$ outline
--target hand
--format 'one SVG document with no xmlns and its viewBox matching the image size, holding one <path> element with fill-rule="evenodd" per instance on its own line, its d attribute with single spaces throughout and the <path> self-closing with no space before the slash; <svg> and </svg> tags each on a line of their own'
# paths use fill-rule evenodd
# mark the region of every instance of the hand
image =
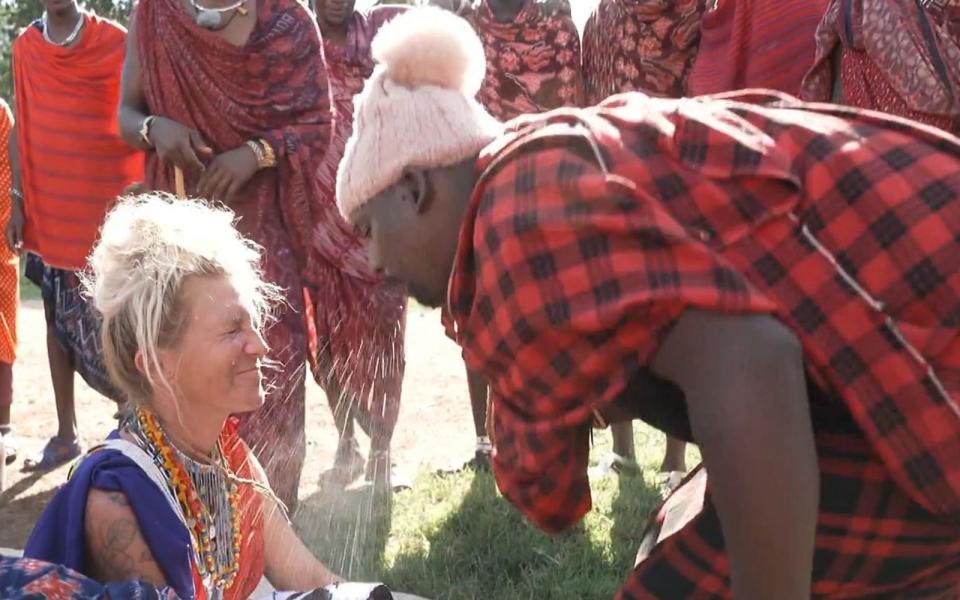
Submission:
<svg viewBox="0 0 960 600">
<path fill-rule="evenodd" d="M 11 211 L 10 218 L 5 231 L 6 242 L 11 251 L 18 253 L 22 250 L 23 231 L 25 220 L 23 212 L 22 200 L 18 196 L 11 194 Z"/>
<path fill-rule="evenodd" d="M 200 158 L 210 158 L 213 154 L 213 149 L 204 142 L 199 133 L 175 121 L 158 116 L 151 124 L 149 138 L 160 159 L 165 163 L 174 165 L 187 173 L 194 175 L 204 171 L 204 165 Z"/>
<path fill-rule="evenodd" d="M 259 170 L 259 166 L 256 154 L 249 146 L 245 145 L 219 155 L 207 166 L 198 184 L 197 193 L 202 198 L 229 203 L 235 195 Z"/>
</svg>

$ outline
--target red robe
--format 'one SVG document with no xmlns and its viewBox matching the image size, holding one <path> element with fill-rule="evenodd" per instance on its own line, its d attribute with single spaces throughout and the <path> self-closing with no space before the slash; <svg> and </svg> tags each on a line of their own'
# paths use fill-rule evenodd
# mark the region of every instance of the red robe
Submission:
<svg viewBox="0 0 960 600">
<path fill-rule="evenodd" d="M 120 137 L 116 114 L 120 88 L 120 74 L 125 55 L 126 31 L 116 23 L 91 14 L 84 14 L 85 24 L 76 44 L 65 49 L 46 42 L 39 25 L 27 26 L 14 43 L 13 54 L 17 130 L 25 213 L 24 246 L 42 257 L 46 265 L 68 270 L 83 270 L 108 209 L 119 193 L 143 177 L 143 154 L 130 148 Z"/>
<path fill-rule="evenodd" d="M 262 266 L 266 280 L 284 289 L 287 301 L 266 334 L 272 358 L 281 369 L 268 375 L 268 399 L 263 409 L 245 418 L 241 434 L 261 460 L 275 490 L 284 502 L 294 503 L 305 453 L 304 426 L 304 368 L 308 344 L 303 297 L 304 286 L 321 283 L 331 264 L 338 265 L 339 258 L 314 242 L 315 227 L 341 228 L 341 219 L 334 204 L 322 196 L 315 174 L 330 141 L 332 116 L 328 83 L 319 32 L 310 12 L 297 0 L 262 0 L 257 7 L 258 22 L 248 42 L 240 48 L 197 26 L 179 0 L 141 0 L 135 11 L 139 57 L 148 112 L 167 117 L 197 130 L 217 154 L 234 149 L 251 139 L 263 138 L 271 143 L 277 158 L 277 167 L 260 171 L 246 184 L 231 207 L 237 213 L 241 232 L 264 247 Z M 154 152 L 147 155 L 147 186 L 173 191 L 173 169 L 162 163 Z M 187 177 L 187 189 L 192 193 L 197 182 Z"/>
</svg>

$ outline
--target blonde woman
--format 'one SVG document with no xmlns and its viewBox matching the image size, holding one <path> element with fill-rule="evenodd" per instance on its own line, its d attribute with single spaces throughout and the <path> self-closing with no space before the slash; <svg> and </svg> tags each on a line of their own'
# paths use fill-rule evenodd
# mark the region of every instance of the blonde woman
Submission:
<svg viewBox="0 0 960 600">
<path fill-rule="evenodd" d="M 173 588 L 179 597 L 188 599 L 247 599 L 265 575 L 278 589 L 338 588 L 339 578 L 318 561 L 297 537 L 267 483 L 259 463 L 237 433 L 235 415 L 257 410 L 264 402 L 263 369 L 268 349 L 261 334 L 277 291 L 263 282 L 258 269 L 260 251 L 235 230 L 233 212 L 155 193 L 124 199 L 108 216 L 91 260 L 92 276 L 86 286 L 103 317 L 103 348 L 109 375 L 132 401 L 133 413 L 107 441 L 87 455 L 42 515 L 27 545 L 25 556 L 64 565 L 101 582 L 136 579 Z M 356 598 L 390 598 L 390 593 L 382 586 L 368 586 Z"/>
</svg>

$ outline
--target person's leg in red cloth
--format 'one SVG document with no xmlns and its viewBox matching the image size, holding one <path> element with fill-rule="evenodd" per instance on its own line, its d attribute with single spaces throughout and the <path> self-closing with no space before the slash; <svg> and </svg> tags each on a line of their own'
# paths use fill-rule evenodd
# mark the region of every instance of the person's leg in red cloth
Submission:
<svg viewBox="0 0 960 600">
<path fill-rule="evenodd" d="M 812 596 L 820 598 L 955 598 L 960 562 L 960 538 L 957 527 L 931 515 L 914 502 L 896 485 L 869 445 L 847 417 L 839 417 L 846 424 L 841 432 L 834 422 L 826 432 L 825 419 L 815 419 L 820 485 L 820 496 L 814 564 Z M 679 487 L 661 508 L 650 528 L 636 566 L 617 596 L 618 600 L 686 598 L 700 600 L 715 600 L 731 598 L 729 565 L 719 519 L 710 494 L 709 477 L 704 490 L 703 473 L 698 473 Z M 659 542 L 652 546 L 659 533 Z"/>
<path fill-rule="evenodd" d="M 311 366 L 317 383 L 324 389 L 339 433 L 339 440 L 333 468 L 323 479 L 334 485 L 349 485 L 365 470 L 367 480 L 384 488 L 395 485 L 391 472 L 390 447 L 399 412 L 404 367 L 405 296 L 399 289 L 357 279 L 331 266 L 322 286 L 310 290 L 308 296 L 312 314 L 308 312 L 308 325 L 312 325 L 310 345 Z M 370 452 L 364 470 L 364 460 L 355 437 L 356 423 L 370 439 Z"/>
<path fill-rule="evenodd" d="M 264 272 L 266 280 L 284 289 L 286 305 L 278 308 L 277 320 L 267 329 L 266 339 L 270 352 L 265 373 L 265 390 L 267 394 L 264 406 L 257 412 L 242 416 L 241 436 L 261 462 L 275 493 L 292 512 L 297 503 L 298 489 L 305 458 L 305 383 L 307 336 L 303 318 L 302 287 L 289 248 L 266 245 Z M 275 235 L 273 239 L 285 239 Z"/>
</svg>

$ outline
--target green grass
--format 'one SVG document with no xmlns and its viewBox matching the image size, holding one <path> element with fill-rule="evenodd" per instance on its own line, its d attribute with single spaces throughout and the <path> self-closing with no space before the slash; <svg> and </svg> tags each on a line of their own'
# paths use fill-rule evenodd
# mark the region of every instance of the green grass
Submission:
<svg viewBox="0 0 960 600">
<path fill-rule="evenodd" d="M 295 519 L 299 532 L 309 546 L 329 567 L 353 580 L 383 580 L 393 588 L 438 600 L 606 599 L 613 596 L 633 564 L 643 528 L 660 497 L 655 485 L 657 464 L 662 457 L 663 436 L 641 425 L 636 428 L 639 459 L 644 469 L 644 478 L 601 478 L 592 482 L 593 509 L 573 531 L 557 536 L 547 536 L 525 520 L 496 490 L 492 475 L 465 472 L 443 476 L 421 473 L 412 490 L 395 494 L 392 498 L 375 498 L 366 490 L 331 495 L 320 492 L 304 501 Z M 609 433 L 598 434 L 593 454 L 596 459 L 610 448 Z M 692 451 L 691 464 L 698 460 Z"/>
<path fill-rule="evenodd" d="M 21 300 L 32 300 L 41 298 L 41 293 L 40 289 L 23 275 L 23 268 L 24 260 L 20 259 L 20 270 L 21 274 L 20 279 L 20 296 Z"/>
</svg>

